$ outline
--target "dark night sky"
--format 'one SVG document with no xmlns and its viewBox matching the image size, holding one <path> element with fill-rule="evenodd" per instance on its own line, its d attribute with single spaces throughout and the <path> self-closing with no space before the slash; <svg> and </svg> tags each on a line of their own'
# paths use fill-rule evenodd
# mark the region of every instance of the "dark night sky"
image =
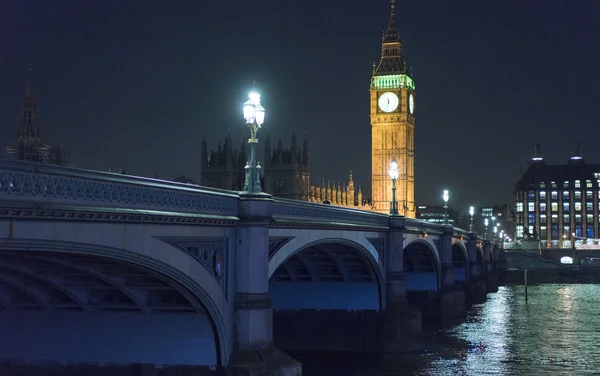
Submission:
<svg viewBox="0 0 600 376">
<path fill-rule="evenodd" d="M 0 2 L 0 144 L 8 144 L 17 125 L 26 83 L 28 62 L 32 61 L 38 111 L 38 123 L 48 141 L 63 143 L 70 152 L 71 162 L 78 167 L 106 170 L 110 167 L 126 167 L 129 173 L 173 178 L 182 173 L 198 180 L 201 139 L 204 132 L 211 148 L 230 131 L 235 141 L 248 136 L 240 111 L 253 79 L 258 81 L 267 115 L 264 127 L 276 141 L 280 133 L 287 146 L 294 128 L 301 139 L 307 132 L 311 147 L 311 171 L 314 176 L 342 180 L 352 168 L 356 181 L 370 190 L 370 135 L 368 93 L 372 63 L 379 60 L 381 33 L 388 23 L 389 1 L 295 0 L 217 1 L 9 0 Z M 415 164 L 417 203 L 438 203 L 443 187 L 451 190 L 453 206 L 484 205 L 510 201 L 512 188 L 519 176 L 521 146 L 528 164 L 534 142 L 542 142 L 546 159 L 551 163 L 563 163 L 570 155 L 573 141 L 579 140 L 586 160 L 600 163 L 597 128 L 600 124 L 600 2 L 596 0 L 538 0 L 470 1 L 398 0 L 398 22 L 408 63 L 412 66 L 417 87 Z"/>
</svg>

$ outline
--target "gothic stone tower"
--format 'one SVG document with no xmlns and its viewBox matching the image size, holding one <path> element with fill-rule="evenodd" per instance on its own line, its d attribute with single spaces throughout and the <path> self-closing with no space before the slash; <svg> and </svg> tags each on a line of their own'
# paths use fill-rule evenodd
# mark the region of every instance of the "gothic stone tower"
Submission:
<svg viewBox="0 0 600 376">
<path fill-rule="evenodd" d="M 392 183 L 388 173 L 390 163 L 394 158 L 397 162 L 399 175 L 396 185 L 396 196 L 399 214 L 412 218 L 415 218 L 414 193 L 414 161 L 415 85 L 403 56 L 403 45 L 396 27 L 395 10 L 395 0 L 391 0 L 391 13 L 388 27 L 382 38 L 382 53 L 380 63 L 374 66 L 370 89 L 370 109 L 372 132 L 372 198 L 373 210 L 380 212 L 389 212 L 392 195 Z"/>
</svg>

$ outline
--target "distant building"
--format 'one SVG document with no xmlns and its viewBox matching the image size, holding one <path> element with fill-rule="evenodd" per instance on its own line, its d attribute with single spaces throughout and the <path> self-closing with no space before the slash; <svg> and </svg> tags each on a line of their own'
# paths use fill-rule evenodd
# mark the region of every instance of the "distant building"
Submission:
<svg viewBox="0 0 600 376">
<path fill-rule="evenodd" d="M 515 201 L 515 239 L 529 238 L 538 239 L 552 247 L 559 247 L 561 241 L 585 238 L 592 239 L 600 237 L 599 214 L 600 164 L 587 164 L 580 154 L 578 144 L 575 142 L 575 152 L 565 165 L 549 165 L 544 161 L 539 144 L 535 146 L 534 156 L 527 170 L 516 184 L 514 193 Z"/>
<path fill-rule="evenodd" d="M 21 117 L 12 144 L 6 147 L 7 158 L 43 163 L 62 165 L 66 163 L 66 153 L 63 148 L 58 145 L 52 145 L 48 144 L 44 141 L 40 130 L 37 126 L 37 113 L 31 75 L 29 76 Z"/>
<path fill-rule="evenodd" d="M 416 219 L 424 220 L 424 221 L 442 224 L 444 223 L 445 211 L 444 206 L 424 205 L 417 205 L 416 212 Z M 460 213 L 456 210 L 449 207 L 447 210 L 448 216 L 448 224 L 454 224 L 459 222 Z"/>
<path fill-rule="evenodd" d="M 323 179 L 319 182 L 312 182 L 309 165 L 309 144 L 307 138 L 299 147 L 295 133 L 292 137 L 289 149 L 284 147 L 281 138 L 276 146 L 272 146 L 268 133 L 264 140 L 264 161 L 260 161 L 262 190 L 276 197 L 322 203 L 326 201 L 333 205 L 370 209 L 369 205 L 363 197 L 360 186 L 356 189 L 350 172 L 348 184 Z M 202 141 L 201 162 L 201 185 L 238 191 L 242 190 L 245 178 L 245 166 L 247 161 L 246 148 L 246 143 L 242 141 L 239 149 L 233 149 L 231 138 L 228 134 L 222 146 L 219 141 L 216 150 L 208 150 L 206 140 Z"/>
</svg>

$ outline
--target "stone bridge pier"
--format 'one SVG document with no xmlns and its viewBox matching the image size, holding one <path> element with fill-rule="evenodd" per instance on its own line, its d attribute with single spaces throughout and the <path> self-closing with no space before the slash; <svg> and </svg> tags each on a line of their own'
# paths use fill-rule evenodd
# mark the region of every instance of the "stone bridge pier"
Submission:
<svg viewBox="0 0 600 376">
<path fill-rule="evenodd" d="M 240 198 L 235 267 L 236 274 L 235 279 L 234 332 L 232 357 L 228 367 L 229 375 L 269 375 L 302 376 L 301 364 L 273 346 L 273 310 L 269 293 L 269 225 L 272 220 L 272 211 L 273 201 L 270 195 L 261 193 L 241 193 Z"/>
</svg>

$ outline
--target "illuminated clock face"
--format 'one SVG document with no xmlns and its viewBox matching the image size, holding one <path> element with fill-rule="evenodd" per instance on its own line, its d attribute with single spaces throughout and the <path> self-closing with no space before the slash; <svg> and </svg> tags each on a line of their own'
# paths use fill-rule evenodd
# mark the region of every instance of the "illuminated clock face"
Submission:
<svg viewBox="0 0 600 376">
<path fill-rule="evenodd" d="M 390 92 L 387 92 L 382 94 L 379 98 L 378 103 L 380 109 L 385 112 L 391 112 L 395 110 L 398 106 L 399 104 L 399 100 L 398 96 L 394 93 Z"/>
<path fill-rule="evenodd" d="M 413 94 L 410 94 L 408 100 L 409 111 L 411 115 L 414 114 L 414 98 Z"/>
</svg>

